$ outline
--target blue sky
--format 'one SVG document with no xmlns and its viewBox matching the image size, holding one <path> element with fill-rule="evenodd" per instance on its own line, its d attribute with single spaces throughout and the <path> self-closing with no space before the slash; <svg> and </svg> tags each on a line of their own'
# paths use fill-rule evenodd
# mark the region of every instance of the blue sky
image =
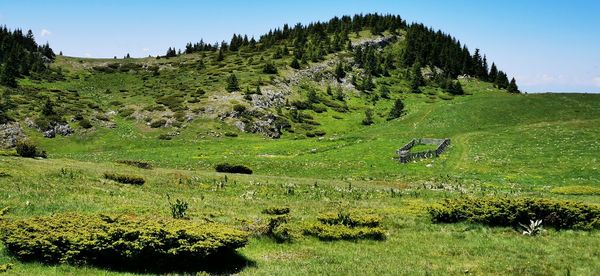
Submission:
<svg viewBox="0 0 600 276">
<path fill-rule="evenodd" d="M 284 1 L 280 0 L 250 1 L 185 1 L 89 0 L 85 1 L 47 0 L 0 0 L 0 24 L 5 24 L 10 28 L 32 29 L 39 42 L 48 41 L 55 50 L 71 56 L 103 57 L 122 56 L 128 53 L 135 57 L 162 54 L 172 45 L 182 49 L 188 41 L 198 41 L 202 38 L 209 43 L 229 39 L 234 32 L 257 36 L 285 23 L 294 24 L 328 19 L 336 15 L 374 12 L 398 14 L 410 22 L 420 22 L 451 34 L 468 45 L 471 50 L 478 48 L 510 75 L 515 77 L 523 90 L 531 92 L 558 91 L 581 92 L 600 92 L 600 1 L 587 0 L 556 1 L 514 0 L 493 1 L 431 0 L 412 1 L 390 0 L 322 0 Z"/>
</svg>

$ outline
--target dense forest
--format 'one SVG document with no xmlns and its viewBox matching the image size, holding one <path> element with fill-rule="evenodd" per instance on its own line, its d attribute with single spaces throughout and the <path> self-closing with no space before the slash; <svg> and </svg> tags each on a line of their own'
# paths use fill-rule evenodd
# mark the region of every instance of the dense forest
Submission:
<svg viewBox="0 0 600 276">
<path fill-rule="evenodd" d="M 12 31 L 5 26 L 0 28 L 0 84 L 11 87 L 16 87 L 17 84 L 16 79 L 23 76 L 29 76 L 36 73 L 40 73 L 47 70 L 47 64 L 51 62 L 55 59 L 55 55 L 53 51 L 47 43 L 43 45 L 38 45 L 35 40 L 31 29 L 25 34 L 19 29 Z"/>
</svg>

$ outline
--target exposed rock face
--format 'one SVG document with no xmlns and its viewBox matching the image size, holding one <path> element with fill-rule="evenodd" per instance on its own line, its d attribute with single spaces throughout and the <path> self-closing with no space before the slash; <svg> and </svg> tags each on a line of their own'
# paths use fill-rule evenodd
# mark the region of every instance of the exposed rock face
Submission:
<svg viewBox="0 0 600 276">
<path fill-rule="evenodd" d="M 275 115 L 271 114 L 266 114 L 261 118 L 253 121 L 248 125 L 245 126 L 247 131 L 255 133 L 260 133 L 267 136 L 271 138 L 280 138 L 283 130 L 287 127 L 289 127 L 289 123 L 287 121 L 283 120 Z"/>
<path fill-rule="evenodd" d="M 25 134 L 19 123 L 14 122 L 10 122 L 5 124 L 0 124 L 0 148 L 7 148 L 14 147 L 19 140 L 26 138 Z"/>
<path fill-rule="evenodd" d="M 67 136 L 73 133 L 72 129 L 71 128 L 68 124 L 57 124 L 57 125 L 53 127 L 54 128 L 48 130 L 43 133 L 45 138 L 53 138 L 57 135 Z"/>
<path fill-rule="evenodd" d="M 269 90 L 262 91 L 262 95 L 252 94 L 252 102 L 255 107 L 263 109 L 274 107 L 282 107 L 285 103 L 285 95 L 282 93 Z"/>
</svg>

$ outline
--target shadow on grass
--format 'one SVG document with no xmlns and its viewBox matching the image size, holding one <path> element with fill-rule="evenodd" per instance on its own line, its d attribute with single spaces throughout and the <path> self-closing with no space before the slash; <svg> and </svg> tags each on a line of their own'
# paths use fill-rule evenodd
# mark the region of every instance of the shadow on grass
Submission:
<svg viewBox="0 0 600 276">
<path fill-rule="evenodd" d="M 234 251 L 229 251 L 216 254 L 200 259 L 187 258 L 183 259 L 172 258 L 166 259 L 151 259 L 137 260 L 134 262 L 121 262 L 114 260 L 110 262 L 105 261 L 96 263 L 86 264 L 87 267 L 107 270 L 115 272 L 142 274 L 194 274 L 202 272 L 219 275 L 226 275 L 239 273 L 248 267 L 255 267 L 257 263 Z M 57 265 L 55 264 L 47 264 L 50 265 Z"/>
</svg>

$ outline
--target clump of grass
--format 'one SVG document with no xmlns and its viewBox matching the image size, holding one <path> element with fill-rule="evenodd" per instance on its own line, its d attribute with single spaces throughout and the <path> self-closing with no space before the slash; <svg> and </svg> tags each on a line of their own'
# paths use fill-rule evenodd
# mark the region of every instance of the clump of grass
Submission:
<svg viewBox="0 0 600 276">
<path fill-rule="evenodd" d="M 557 187 L 553 188 L 550 192 L 557 194 L 572 195 L 600 195 L 600 187 L 584 186 L 561 186 L 563 187 Z"/>
<path fill-rule="evenodd" d="M 175 200 L 175 202 L 171 202 L 170 197 L 171 196 L 167 195 L 168 200 L 172 218 L 177 219 L 181 219 L 185 218 L 187 209 L 189 208 L 189 203 L 185 201 L 178 199 Z"/>
<path fill-rule="evenodd" d="M 127 184 L 138 185 L 142 185 L 146 182 L 144 178 L 140 176 L 123 174 L 110 173 L 106 172 L 108 173 L 104 173 L 104 178 L 115 181 L 120 183 Z"/>
</svg>

